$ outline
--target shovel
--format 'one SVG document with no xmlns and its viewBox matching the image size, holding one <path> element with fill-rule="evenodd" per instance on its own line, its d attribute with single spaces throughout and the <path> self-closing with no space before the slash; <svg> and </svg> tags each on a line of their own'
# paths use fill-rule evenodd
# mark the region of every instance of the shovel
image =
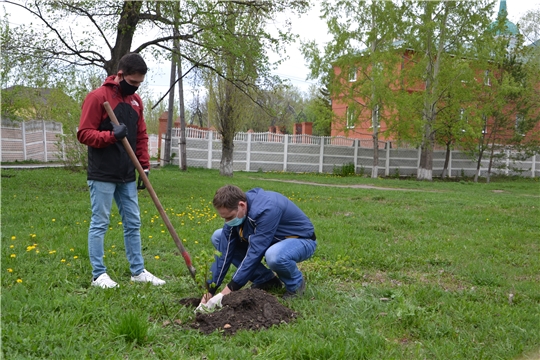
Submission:
<svg viewBox="0 0 540 360">
<path fill-rule="evenodd" d="M 136 168 L 154 203 L 175 243 L 184 259 L 190 273 L 195 281 L 195 277 L 196 271 L 192 264 L 190 256 L 184 247 L 171 223 L 162 206 L 150 182 L 138 160 L 126 137 L 125 136 L 122 140 L 124 147 Z M 109 103 L 104 101 L 103 105 L 111 121 L 117 125 L 120 125 Z"/>
</svg>

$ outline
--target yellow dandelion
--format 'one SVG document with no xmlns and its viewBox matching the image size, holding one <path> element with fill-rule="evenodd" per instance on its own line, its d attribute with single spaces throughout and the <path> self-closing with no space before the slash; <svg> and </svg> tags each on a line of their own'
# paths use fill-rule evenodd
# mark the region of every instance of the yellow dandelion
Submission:
<svg viewBox="0 0 540 360">
<path fill-rule="evenodd" d="M 53 217 L 52 222 L 55 222 L 57 220 L 54 218 Z"/>
<path fill-rule="evenodd" d="M 56 253 L 56 250 L 51 250 L 50 249 L 49 254 L 53 254 Z"/>
<path fill-rule="evenodd" d="M 73 259 L 77 259 L 78 257 L 79 256 L 74 256 Z"/>
<path fill-rule="evenodd" d="M 14 245 L 10 245 L 10 248 L 14 248 Z"/>
<path fill-rule="evenodd" d="M 111 248 L 115 248 L 115 245 L 112 245 Z"/>
<path fill-rule="evenodd" d="M 10 273 L 14 272 L 13 271 L 13 269 L 9 268 L 6 270 Z"/>
<path fill-rule="evenodd" d="M 152 235 L 147 236 L 151 239 L 152 237 Z"/>
<path fill-rule="evenodd" d="M 11 254 L 10 256 L 11 258 L 15 258 L 16 256 L 16 254 Z"/>
<path fill-rule="evenodd" d="M 32 234 L 31 237 L 34 238 L 36 237 L 36 234 Z"/>
<path fill-rule="evenodd" d="M 16 240 L 16 236 L 11 236 L 11 240 Z"/>
<path fill-rule="evenodd" d="M 165 233 L 165 230 L 161 230 L 161 233 Z"/>
<path fill-rule="evenodd" d="M 17 278 L 17 283 L 22 283 L 23 281 L 23 280 L 19 278 L 18 280 Z"/>
<path fill-rule="evenodd" d="M 70 248 L 70 251 L 73 252 L 74 250 L 74 248 Z"/>
<path fill-rule="evenodd" d="M 40 252 L 40 251 L 36 249 L 36 254 Z"/>
<path fill-rule="evenodd" d="M 65 259 L 61 259 L 61 261 L 63 264 L 66 260 Z"/>
<path fill-rule="evenodd" d="M 184 239 L 183 238 L 183 242 L 186 242 L 188 240 Z"/>
<path fill-rule="evenodd" d="M 122 225 L 122 224 L 121 220 L 119 223 L 118 221 L 118 225 Z"/>
<path fill-rule="evenodd" d="M 153 258 L 158 259 L 159 259 L 161 258 L 157 255 Z"/>
</svg>

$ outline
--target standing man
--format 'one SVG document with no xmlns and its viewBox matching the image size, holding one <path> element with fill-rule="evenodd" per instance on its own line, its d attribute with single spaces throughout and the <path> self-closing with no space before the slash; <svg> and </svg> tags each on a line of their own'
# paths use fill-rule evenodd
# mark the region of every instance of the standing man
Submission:
<svg viewBox="0 0 540 360">
<path fill-rule="evenodd" d="M 213 205 L 218 213 L 225 221 L 224 227 L 215 231 L 211 239 L 215 248 L 220 252 L 211 267 L 212 279 L 208 280 L 209 292 L 203 296 L 198 309 L 211 309 L 220 304 L 223 296 L 240 289 L 249 281 L 254 284 L 250 287 L 266 290 L 272 288 L 281 288 L 284 283 L 286 291 L 282 298 L 288 299 L 301 295 L 305 288 L 305 279 L 296 264 L 309 258 L 313 255 L 317 245 L 314 227 L 310 220 L 295 204 L 282 194 L 257 188 L 244 192 L 236 186 L 227 185 L 217 190 L 213 200 Z M 231 264 L 235 265 L 237 269 L 231 280 L 221 292 L 214 296 L 228 271 Z M 264 256 L 269 269 L 260 262 Z"/>
<path fill-rule="evenodd" d="M 140 228 L 141 224 L 137 190 L 135 167 L 122 144 L 122 138 L 127 138 L 146 174 L 148 174 L 150 166 L 148 148 L 148 138 L 143 113 L 143 104 L 140 96 L 135 93 L 145 78 L 147 66 L 140 54 L 130 53 L 121 58 L 117 74 L 108 77 L 101 87 L 89 93 L 82 106 L 82 112 L 77 137 L 80 142 L 88 146 L 88 163 L 87 178 L 90 194 L 92 213 L 88 237 L 88 246 L 93 278 L 91 285 L 103 288 L 113 288 L 119 285 L 107 275 L 103 259 L 104 255 L 104 238 L 109 225 L 109 220 L 113 198 L 117 205 L 122 219 L 125 249 L 131 272 L 131 280 L 135 282 L 148 282 L 154 285 L 161 285 L 166 283 L 146 270 L 145 271 L 141 248 Z M 120 124 L 116 125 L 110 121 L 103 105 L 105 101 L 109 102 Z"/>
</svg>

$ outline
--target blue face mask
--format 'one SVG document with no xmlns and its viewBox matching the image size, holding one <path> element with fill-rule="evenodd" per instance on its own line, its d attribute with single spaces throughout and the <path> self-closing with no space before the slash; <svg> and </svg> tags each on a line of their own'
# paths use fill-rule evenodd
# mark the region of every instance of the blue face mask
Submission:
<svg viewBox="0 0 540 360">
<path fill-rule="evenodd" d="M 240 218 L 236 217 L 233 219 L 229 221 L 225 222 L 225 224 L 231 227 L 237 226 L 241 225 L 244 221 L 246 217 L 245 215 L 244 217 Z"/>
</svg>

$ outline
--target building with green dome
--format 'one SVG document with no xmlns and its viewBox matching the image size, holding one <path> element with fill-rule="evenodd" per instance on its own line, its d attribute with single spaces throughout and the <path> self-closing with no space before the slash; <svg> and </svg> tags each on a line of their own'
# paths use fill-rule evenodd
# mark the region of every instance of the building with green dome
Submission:
<svg viewBox="0 0 540 360">
<path fill-rule="evenodd" d="M 518 36 L 520 33 L 517 25 L 508 20 L 507 17 L 508 14 L 506 0 L 501 0 L 500 2 L 499 9 L 496 21 L 491 24 L 491 27 L 495 27 L 500 19 L 504 19 L 505 23 L 504 30 L 498 30 L 496 35 Z"/>
</svg>

